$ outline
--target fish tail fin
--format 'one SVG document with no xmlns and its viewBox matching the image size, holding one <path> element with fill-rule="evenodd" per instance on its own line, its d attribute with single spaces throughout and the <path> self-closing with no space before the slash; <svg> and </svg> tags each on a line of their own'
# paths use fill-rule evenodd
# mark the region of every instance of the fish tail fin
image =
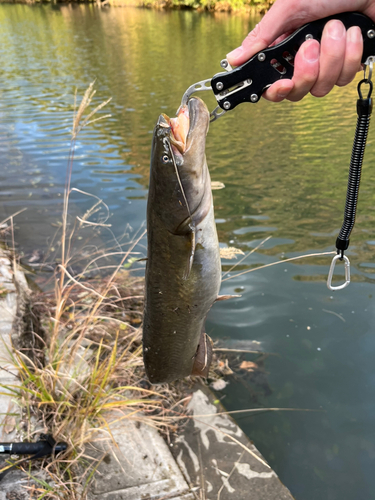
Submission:
<svg viewBox="0 0 375 500">
<path fill-rule="evenodd" d="M 213 351 L 213 343 L 211 338 L 202 330 L 198 346 L 192 371 L 192 375 L 202 376 L 206 378 L 208 377 L 209 369 L 211 364 Z"/>
</svg>

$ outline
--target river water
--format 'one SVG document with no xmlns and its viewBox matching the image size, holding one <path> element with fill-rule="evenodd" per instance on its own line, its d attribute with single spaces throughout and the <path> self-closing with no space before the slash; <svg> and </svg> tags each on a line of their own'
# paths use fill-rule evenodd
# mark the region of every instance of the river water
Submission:
<svg viewBox="0 0 375 500">
<path fill-rule="evenodd" d="M 16 243 L 26 262 L 53 259 L 57 246 L 55 234 L 59 227 L 69 148 L 75 87 L 81 96 L 90 82 L 95 81 L 94 105 L 112 97 L 106 108 L 111 117 L 87 127 L 77 136 L 71 186 L 101 198 L 105 204 L 89 220 L 110 225 L 85 229 L 79 254 L 104 245 L 115 247 L 143 232 L 145 214 L 152 129 L 160 111 L 173 115 L 186 88 L 192 83 L 209 77 L 220 70 L 219 62 L 229 50 L 237 46 L 256 20 L 244 15 L 209 15 L 186 11 L 169 13 L 127 8 L 98 9 L 92 6 L 48 6 L 0 5 L 0 128 L 1 132 L 0 221 L 22 209 L 28 209 L 14 218 Z M 352 263 L 352 284 L 341 292 L 330 293 L 325 284 L 331 257 L 327 256 L 278 265 L 236 277 L 232 271 L 222 286 L 222 294 L 241 292 L 243 297 L 214 305 L 206 327 L 212 338 L 232 347 L 248 348 L 254 339 L 269 356 L 262 363 L 261 384 L 248 386 L 238 377 L 219 395 L 228 409 L 271 407 L 321 410 L 237 415 L 237 420 L 298 500 L 374 499 L 375 431 L 375 330 L 374 326 L 375 276 L 375 170 L 374 131 L 370 131 L 360 193 L 359 211 L 348 254 Z M 234 246 L 248 253 L 267 237 L 272 237 L 237 268 L 243 270 L 299 255 L 332 250 L 342 220 L 350 155 L 356 119 L 356 89 L 354 84 L 344 89 L 337 89 L 324 99 L 305 98 L 302 103 L 262 103 L 243 105 L 211 125 L 207 141 L 207 158 L 213 180 L 225 183 L 225 189 L 214 191 L 215 212 L 221 246 Z M 71 219 L 85 213 L 96 199 L 73 191 L 70 206 Z M 212 110 L 215 103 L 209 95 L 205 99 Z M 144 237 L 136 249 L 144 253 Z M 232 263 L 223 261 L 225 271 Z"/>
</svg>

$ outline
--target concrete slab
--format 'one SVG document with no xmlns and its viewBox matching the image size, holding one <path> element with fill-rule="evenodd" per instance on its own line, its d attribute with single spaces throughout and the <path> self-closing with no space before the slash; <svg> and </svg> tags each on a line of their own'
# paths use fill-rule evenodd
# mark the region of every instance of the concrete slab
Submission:
<svg viewBox="0 0 375 500">
<path fill-rule="evenodd" d="M 2 379 L 12 378 L 16 379 L 18 375 L 18 372 L 13 363 L 11 357 L 10 353 L 12 352 L 11 338 L 11 334 L 7 333 L 2 335 L 1 332 L 2 330 L 0 325 L 0 384 L 1 384 Z"/>
<path fill-rule="evenodd" d="M 144 424 L 125 419 L 118 422 L 109 424 L 115 445 L 112 440 L 102 434 L 99 439 L 92 443 L 91 447 L 86 450 L 86 454 L 99 459 L 103 457 L 89 495 L 89 499 L 118 500 L 141 500 L 171 499 L 194 500 L 193 495 L 189 494 L 189 488 L 183 476 L 171 454 L 165 442 L 156 429 Z"/>
<path fill-rule="evenodd" d="M 0 248 L 0 289 L 6 289 L 7 293 L 1 295 L 0 300 L 0 394 L 0 425 L 0 440 L 6 442 L 14 438 L 14 434 L 10 430 L 10 420 L 12 420 L 15 414 L 19 414 L 19 409 L 14 403 L 11 388 L 18 384 L 17 371 L 14 367 L 10 356 L 11 348 L 11 336 L 13 324 L 17 313 L 17 295 L 15 291 L 8 291 L 11 289 L 16 289 L 13 273 L 11 260 L 5 251 Z"/>
<path fill-rule="evenodd" d="M 187 493 L 189 494 L 181 496 L 170 498 L 170 500 L 196 500 L 197 497 L 192 493 Z M 167 497 L 162 497 L 165 498 Z"/>
<path fill-rule="evenodd" d="M 292 496 L 286 487 L 282 484 L 273 470 L 260 462 L 256 457 L 263 458 L 255 447 L 248 439 L 230 416 L 218 414 L 218 405 L 213 404 L 214 396 L 206 387 L 200 386 L 193 394 L 188 406 L 193 416 L 179 432 L 173 443 L 171 450 L 191 488 L 199 488 L 202 497 L 208 500 L 273 500 L 293 500 Z M 248 448 L 249 452 L 244 447 Z"/>
<path fill-rule="evenodd" d="M 12 387 L 17 386 L 18 381 L 14 377 L 10 376 L 8 377 L 0 377 L 0 395 L 0 441 L 5 441 L 4 436 L 2 436 L 2 428 L 1 424 L 2 420 L 4 420 L 6 415 L 10 413 L 18 413 L 18 408 L 13 400 L 14 394 L 12 391 Z"/>
<path fill-rule="evenodd" d="M 9 291 L 5 296 L 1 297 L 0 302 L 0 332 L 2 336 L 9 335 L 12 330 L 12 322 L 14 321 L 14 317 L 16 313 L 17 303 L 17 299 L 15 291 Z M 5 283 L 1 279 L 1 274 L 0 277 L 0 289 L 3 288 L 5 289 Z"/>
<path fill-rule="evenodd" d="M 11 472 L 1 481 L 0 486 L 0 500 L 28 500 L 32 498 L 38 498 L 35 495 L 31 496 L 30 493 L 34 487 L 37 487 L 37 483 L 24 476 L 26 475 L 17 470 Z"/>
<path fill-rule="evenodd" d="M 17 312 L 17 301 L 16 284 L 13 273 L 11 261 L 7 253 L 0 248 L 0 291 L 5 290 L 7 292 L 0 295 L 0 394 L 0 428 L 0 442 L 10 442 L 15 440 L 16 436 L 16 424 L 20 417 L 21 410 L 18 405 L 14 402 L 14 395 L 11 390 L 12 387 L 18 385 L 17 371 L 14 367 L 10 357 L 11 345 L 11 336 Z M 18 471 L 13 471 L 1 481 L 0 490 L 0 500 L 27 500 L 31 498 L 26 486 L 32 486 L 30 480 L 25 475 Z M 19 272 L 17 277 L 21 278 L 24 285 L 26 284 L 23 273 Z M 5 459 L 0 461 L 0 471 L 6 464 Z"/>
</svg>

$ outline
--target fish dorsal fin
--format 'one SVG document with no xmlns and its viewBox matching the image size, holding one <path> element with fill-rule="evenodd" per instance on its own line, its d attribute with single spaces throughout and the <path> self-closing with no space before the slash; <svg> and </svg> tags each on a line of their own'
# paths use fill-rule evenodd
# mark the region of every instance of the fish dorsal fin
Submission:
<svg viewBox="0 0 375 500">
<path fill-rule="evenodd" d="M 216 298 L 215 302 L 220 301 L 229 300 L 227 299 L 235 298 L 239 298 L 243 296 L 241 295 L 220 295 Z"/>
<path fill-rule="evenodd" d="M 190 233 L 186 236 L 189 238 L 190 247 L 188 255 L 188 259 L 186 265 L 185 271 L 184 272 L 183 279 L 186 280 L 189 278 L 193 263 L 194 259 L 196 242 L 195 231 L 193 228 Z"/>
</svg>

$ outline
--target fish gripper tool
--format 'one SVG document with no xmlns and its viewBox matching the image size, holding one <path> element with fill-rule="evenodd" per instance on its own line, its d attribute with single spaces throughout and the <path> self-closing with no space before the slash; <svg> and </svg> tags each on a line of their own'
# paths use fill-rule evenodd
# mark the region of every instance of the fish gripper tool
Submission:
<svg viewBox="0 0 375 500">
<path fill-rule="evenodd" d="M 200 81 L 190 86 L 184 94 L 182 100 L 182 105 L 186 104 L 192 94 L 199 91 L 212 91 L 219 105 L 211 113 L 211 122 L 244 102 L 255 103 L 259 102 L 261 96 L 266 89 L 275 82 L 281 79 L 292 79 L 294 71 L 294 61 L 296 54 L 303 43 L 307 40 L 312 39 L 321 40 L 323 30 L 327 22 L 333 19 L 340 20 L 347 29 L 353 26 L 357 26 L 361 29 L 363 38 L 363 48 L 362 63 L 366 62 L 370 56 L 375 56 L 375 24 L 368 16 L 357 12 L 345 12 L 308 23 L 303 26 L 277 45 L 265 49 L 257 53 L 250 60 L 233 69 L 225 58 L 220 63 L 225 71 L 217 74 L 212 78 Z"/>
</svg>

